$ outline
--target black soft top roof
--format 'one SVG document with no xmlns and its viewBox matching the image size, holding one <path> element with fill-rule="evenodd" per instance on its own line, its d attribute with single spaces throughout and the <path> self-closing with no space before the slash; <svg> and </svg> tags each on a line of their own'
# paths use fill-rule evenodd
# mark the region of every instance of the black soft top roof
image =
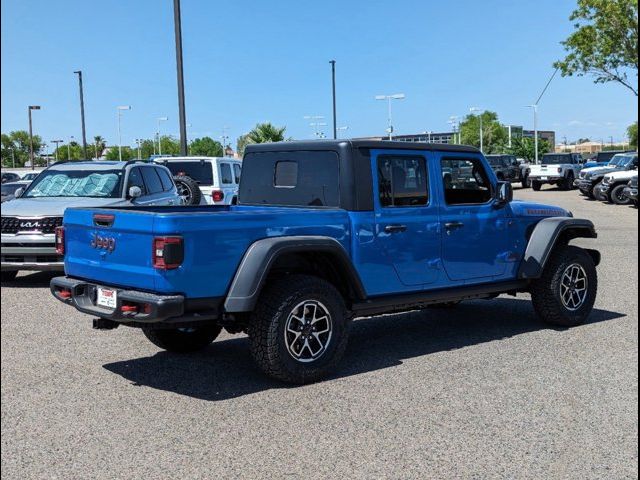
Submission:
<svg viewBox="0 0 640 480">
<path fill-rule="evenodd" d="M 341 150 L 350 146 L 351 148 L 412 150 L 434 151 L 457 152 L 479 153 L 478 149 L 474 147 L 463 145 L 437 144 L 430 143 L 408 142 L 381 140 L 374 140 L 357 139 L 353 140 L 317 140 L 278 142 L 273 143 L 251 144 L 246 146 L 245 153 L 279 151 L 314 150 Z"/>
</svg>

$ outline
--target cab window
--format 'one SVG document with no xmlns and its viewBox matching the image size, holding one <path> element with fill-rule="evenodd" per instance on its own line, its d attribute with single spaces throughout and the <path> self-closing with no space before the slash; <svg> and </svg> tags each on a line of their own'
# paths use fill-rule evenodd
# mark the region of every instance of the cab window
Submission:
<svg viewBox="0 0 640 480">
<path fill-rule="evenodd" d="M 377 160 L 379 187 L 379 199 L 382 207 L 403 207 L 422 206 L 428 204 L 428 192 L 427 171 L 425 158 L 421 156 L 389 155 L 380 155 Z"/>
<path fill-rule="evenodd" d="M 238 184 L 240 183 L 241 175 L 241 166 L 238 164 L 233 164 L 233 167 L 235 178 L 236 183 Z"/>
<path fill-rule="evenodd" d="M 129 188 L 133 186 L 138 186 L 141 190 L 143 195 L 146 195 L 147 192 L 141 175 L 140 168 L 136 167 L 131 170 L 129 174 L 127 191 L 128 193 Z"/>
<path fill-rule="evenodd" d="M 146 185 L 148 194 L 154 194 L 163 192 L 163 187 L 160 179 L 156 171 L 158 169 L 154 168 L 147 167 L 141 169 L 141 170 L 145 185 Z"/>
<path fill-rule="evenodd" d="M 492 196 L 492 189 L 489 177 L 482 163 L 479 159 L 464 159 L 444 158 L 441 162 L 442 177 L 445 195 L 445 200 L 448 205 L 483 204 L 489 202 Z"/>
<path fill-rule="evenodd" d="M 230 164 L 226 163 L 221 163 L 220 165 L 221 181 L 222 184 L 232 184 L 233 182 L 231 168 Z"/>
</svg>

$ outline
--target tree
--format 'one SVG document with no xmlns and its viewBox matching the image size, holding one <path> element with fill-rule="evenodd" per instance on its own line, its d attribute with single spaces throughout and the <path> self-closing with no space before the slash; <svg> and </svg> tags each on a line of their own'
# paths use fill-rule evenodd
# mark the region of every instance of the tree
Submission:
<svg viewBox="0 0 640 480">
<path fill-rule="evenodd" d="M 630 90 L 637 96 L 638 54 L 638 0 L 578 0 L 577 9 L 573 11 L 570 20 L 575 22 L 575 31 L 562 44 L 569 53 L 564 60 L 556 61 L 554 66 L 560 69 L 563 76 L 582 75 L 592 75 L 596 83 L 617 82 Z M 630 78 L 635 72 L 635 82 Z"/>
<path fill-rule="evenodd" d="M 507 152 L 519 158 L 522 158 L 532 163 L 535 159 L 535 143 L 534 138 L 526 137 L 513 137 L 511 147 L 506 149 Z M 539 139 L 538 148 L 539 157 L 551 151 L 551 146 L 547 140 Z"/>
<path fill-rule="evenodd" d="M 636 121 L 635 123 L 629 126 L 627 130 L 627 134 L 629 141 L 630 147 L 636 148 L 637 150 L 638 146 L 638 122 Z"/>
<path fill-rule="evenodd" d="M 99 136 L 94 136 L 94 140 L 93 144 L 94 146 L 94 150 L 93 154 L 94 154 L 96 159 L 101 158 L 103 155 L 106 148 L 106 143 L 103 137 L 98 135 Z"/>
<path fill-rule="evenodd" d="M 246 134 L 239 137 L 238 137 L 236 146 L 236 150 L 239 156 L 241 157 L 245 154 L 244 153 L 245 148 L 249 143 L 248 135 Z"/>
<path fill-rule="evenodd" d="M 503 152 L 508 141 L 508 132 L 506 128 L 499 123 L 497 113 L 488 111 L 481 113 L 483 130 L 483 149 L 486 154 Z M 460 126 L 461 143 L 478 147 L 480 147 L 480 115 L 469 114 L 462 122 Z"/>
<path fill-rule="evenodd" d="M 197 138 L 190 143 L 189 150 L 190 155 L 198 155 L 214 157 L 218 157 L 223 156 L 223 148 L 220 142 L 214 140 L 209 137 L 205 137 L 201 138 Z"/>
<path fill-rule="evenodd" d="M 123 161 L 130 160 L 137 158 L 137 151 L 134 151 L 131 147 L 127 146 L 121 146 L 122 153 L 121 158 Z M 109 149 L 106 155 L 106 160 L 112 160 L 117 161 L 120 159 L 120 155 L 118 146 L 114 146 Z"/>
<path fill-rule="evenodd" d="M 68 144 L 59 145 L 57 149 L 55 150 L 53 155 L 58 161 L 69 160 L 76 161 L 81 160 L 85 160 L 83 148 L 79 143 L 73 141 Z"/>
<path fill-rule="evenodd" d="M 29 161 L 30 147 L 30 141 L 28 132 L 24 131 L 14 131 L 7 134 L 1 134 L 1 151 L 2 165 L 9 166 L 13 166 L 13 158 L 15 158 L 15 167 L 23 167 Z M 33 141 L 34 157 L 40 154 L 43 144 L 39 135 L 33 135 Z"/>
</svg>

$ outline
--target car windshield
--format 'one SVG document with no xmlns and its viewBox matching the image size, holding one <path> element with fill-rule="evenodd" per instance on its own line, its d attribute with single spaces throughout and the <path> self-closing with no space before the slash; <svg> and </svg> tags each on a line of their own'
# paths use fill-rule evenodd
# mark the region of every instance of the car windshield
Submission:
<svg viewBox="0 0 640 480">
<path fill-rule="evenodd" d="M 32 180 L 37 177 L 38 173 L 28 173 L 22 177 L 22 180 Z"/>
<path fill-rule="evenodd" d="M 618 164 L 619 167 L 621 167 L 625 168 L 631 165 L 632 163 L 637 157 L 632 155 L 620 155 L 620 160 Z"/>
<path fill-rule="evenodd" d="M 502 157 L 500 156 L 487 156 L 486 158 L 491 166 L 502 166 L 503 162 Z"/>
<path fill-rule="evenodd" d="M 541 164 L 545 165 L 562 164 L 568 164 L 572 163 L 571 156 L 565 155 L 556 155 L 552 154 L 550 155 L 544 155 L 542 159 Z"/>
<path fill-rule="evenodd" d="M 84 197 L 107 198 L 117 198 L 121 196 L 122 170 L 102 170 L 98 171 L 84 170 L 50 170 L 41 173 L 37 179 L 32 182 L 22 198 L 48 197 Z"/>
</svg>

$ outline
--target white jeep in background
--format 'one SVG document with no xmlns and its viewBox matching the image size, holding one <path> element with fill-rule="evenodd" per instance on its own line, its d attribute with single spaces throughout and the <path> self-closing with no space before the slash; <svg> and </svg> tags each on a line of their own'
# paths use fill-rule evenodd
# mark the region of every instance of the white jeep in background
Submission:
<svg viewBox="0 0 640 480">
<path fill-rule="evenodd" d="M 637 176 L 637 163 L 635 168 L 631 170 L 613 172 L 606 175 L 602 181 L 594 188 L 594 196 L 601 201 L 606 201 L 620 205 L 629 205 L 632 203 L 632 199 L 627 196 L 624 191 L 631 179 Z"/>
<path fill-rule="evenodd" d="M 584 163 L 581 154 L 571 153 L 550 153 L 543 156 L 540 164 L 532 164 L 530 167 L 529 180 L 534 191 L 539 191 L 543 184 L 547 184 L 558 185 L 561 190 L 568 190 L 574 188 L 574 180 L 578 177 Z"/>
</svg>

